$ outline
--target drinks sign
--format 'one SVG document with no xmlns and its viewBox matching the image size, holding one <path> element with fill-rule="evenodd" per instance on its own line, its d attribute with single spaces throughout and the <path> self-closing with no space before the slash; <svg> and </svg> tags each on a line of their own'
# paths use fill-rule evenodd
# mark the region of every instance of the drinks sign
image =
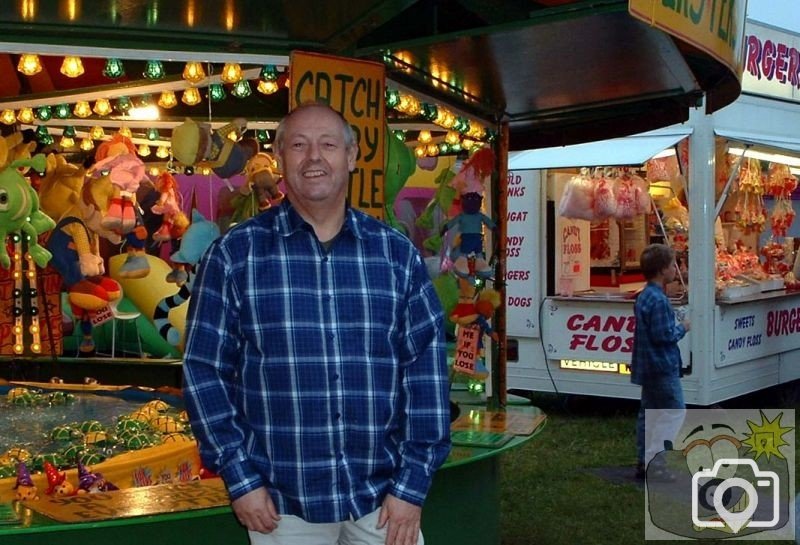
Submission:
<svg viewBox="0 0 800 545">
<path fill-rule="evenodd" d="M 385 67 L 379 63 L 296 51 L 291 54 L 291 80 L 290 109 L 305 102 L 323 102 L 340 112 L 350 123 L 355 133 L 359 152 L 357 158 L 355 170 L 350 174 L 349 201 L 352 206 L 364 211 L 377 218 L 383 218 L 384 194 L 384 168 L 385 120 L 384 98 L 385 92 Z"/>
</svg>

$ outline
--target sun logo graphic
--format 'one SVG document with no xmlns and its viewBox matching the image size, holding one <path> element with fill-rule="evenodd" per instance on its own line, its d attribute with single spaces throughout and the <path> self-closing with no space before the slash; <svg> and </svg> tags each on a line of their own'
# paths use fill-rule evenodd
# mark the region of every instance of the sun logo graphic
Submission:
<svg viewBox="0 0 800 545">
<path fill-rule="evenodd" d="M 790 433 L 794 427 L 781 427 L 781 419 L 785 416 L 783 412 L 777 414 L 773 420 L 769 420 L 763 411 L 759 411 L 761 422 L 759 425 L 751 420 L 746 421 L 751 433 L 744 433 L 748 437 L 742 441 L 742 445 L 746 445 L 750 449 L 747 454 L 752 456 L 756 461 L 763 455 L 768 461 L 772 455 L 782 459 L 786 458 L 781 452 L 781 447 L 790 447 L 789 442 L 784 439 L 784 436 Z"/>
</svg>

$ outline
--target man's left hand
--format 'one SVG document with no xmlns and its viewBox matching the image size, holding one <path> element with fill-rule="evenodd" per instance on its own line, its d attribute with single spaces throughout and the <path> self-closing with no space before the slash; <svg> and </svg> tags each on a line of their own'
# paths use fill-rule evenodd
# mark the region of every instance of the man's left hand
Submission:
<svg viewBox="0 0 800 545">
<path fill-rule="evenodd" d="M 418 540 L 420 530 L 421 508 L 391 495 L 387 495 L 380 510 L 378 522 L 378 528 L 382 528 L 388 524 L 385 545 L 416 545 Z"/>
</svg>

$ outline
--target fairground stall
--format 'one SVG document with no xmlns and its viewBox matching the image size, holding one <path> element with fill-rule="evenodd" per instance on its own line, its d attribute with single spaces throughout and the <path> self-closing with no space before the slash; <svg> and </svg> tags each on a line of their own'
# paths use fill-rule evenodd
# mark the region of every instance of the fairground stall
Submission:
<svg viewBox="0 0 800 545">
<path fill-rule="evenodd" d="M 557 0 L 480 6 L 473 2 L 294 2 L 275 11 L 232 0 L 214 10 L 200 2 L 110 1 L 88 6 L 78 0 L 60 2 L 57 10 L 31 0 L 0 14 L 0 158 L 5 168 L 0 179 L 25 214 L 8 214 L 6 253 L 0 252 L 0 282 L 7 296 L 1 338 L 4 414 L 25 421 L 35 414 L 86 405 L 89 413 L 69 417 L 66 425 L 41 423 L 46 446 L 9 434 L 0 454 L 0 534 L 4 543 L 49 543 L 56 532 L 72 541 L 171 543 L 190 540 L 246 543 L 246 534 L 231 515 L 221 483 L 201 469 L 179 402 L 182 335 L 194 267 L 208 243 L 235 224 L 284 198 L 269 146 L 277 121 L 294 105 L 308 99 L 325 100 L 346 115 L 359 136 L 359 161 L 351 180 L 350 203 L 400 228 L 420 244 L 444 304 L 454 345 L 454 390 L 464 376 L 475 392 L 456 392 L 472 402 L 456 402 L 452 455 L 434 483 L 422 520 L 429 543 L 500 543 L 499 454 L 535 437 L 545 419 L 534 406 L 505 411 L 505 320 L 503 303 L 506 277 L 506 158 L 508 150 L 587 141 L 606 135 L 619 136 L 681 122 L 702 96 L 710 113 L 733 101 L 740 89 L 735 54 L 744 2 L 731 2 L 695 22 L 679 11 L 650 9 L 649 2 L 610 0 L 588 3 Z M 126 402 L 99 418 L 90 416 L 111 397 Z M 99 493 L 57 496 L 68 485 Z M 452 527 L 454 515 L 476 523 Z M 456 248 L 469 238 L 474 249 Z"/>
<path fill-rule="evenodd" d="M 675 249 L 681 274 L 667 289 L 678 316 L 688 316 L 693 328 L 679 344 L 684 362 L 683 384 L 687 403 L 705 405 L 800 378 L 800 307 L 797 212 L 800 165 L 798 35 L 748 21 L 742 97 L 711 116 L 693 109 L 689 122 L 626 138 L 513 154 L 509 162 L 509 352 L 508 379 L 510 388 L 616 397 L 638 398 L 640 388 L 630 383 L 629 366 L 634 327 L 633 296 L 645 284 L 639 268 L 639 254 L 648 243 L 663 242 Z M 515 248 L 528 244 L 534 260 L 517 260 Z M 529 272 L 540 267 L 549 274 L 528 280 Z"/>
</svg>

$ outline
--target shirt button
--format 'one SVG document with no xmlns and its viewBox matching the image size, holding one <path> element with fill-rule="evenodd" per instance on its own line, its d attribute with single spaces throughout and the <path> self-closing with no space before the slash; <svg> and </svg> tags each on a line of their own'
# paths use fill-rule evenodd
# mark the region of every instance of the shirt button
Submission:
<svg viewBox="0 0 800 545">
<path fill-rule="evenodd" d="M 341 414 L 338 412 L 334 414 L 334 418 L 335 420 L 339 420 L 341 418 Z"/>
<path fill-rule="evenodd" d="M 339 379 L 339 375 L 338 374 L 334 374 L 332 377 L 332 381 L 333 379 L 334 381 Z"/>
<path fill-rule="evenodd" d="M 322 262 L 325 263 L 327 263 L 329 259 L 327 256 L 326 256 L 322 258 Z"/>
<path fill-rule="evenodd" d="M 334 338 L 334 334 L 332 333 L 328 333 L 327 336 L 330 340 L 333 340 Z"/>
</svg>

